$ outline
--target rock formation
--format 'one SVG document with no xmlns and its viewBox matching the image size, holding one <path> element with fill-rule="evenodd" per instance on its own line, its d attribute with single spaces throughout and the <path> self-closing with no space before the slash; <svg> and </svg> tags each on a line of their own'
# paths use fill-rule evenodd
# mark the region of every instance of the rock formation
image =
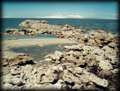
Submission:
<svg viewBox="0 0 120 91">
<path fill-rule="evenodd" d="M 109 32 L 103 31 L 104 30 L 88 31 L 83 31 L 80 29 L 78 29 L 69 25 L 59 26 L 61 25 L 49 25 L 47 21 L 31 20 L 25 20 L 19 25 L 20 27 L 20 31 L 18 32 L 24 32 L 20 34 L 34 35 L 39 33 L 46 34 L 51 34 L 55 35 L 60 38 L 65 38 L 76 41 L 78 43 L 77 44 L 69 46 L 64 46 L 64 52 L 56 51 L 52 54 L 50 54 L 46 55 L 44 61 L 43 59 L 41 63 L 35 63 L 31 57 L 27 55 L 19 55 L 16 57 L 12 59 L 3 59 L 3 78 L 2 85 L 3 83 L 3 88 L 18 89 L 27 89 L 31 88 L 50 89 L 48 88 L 65 89 L 96 89 L 104 90 L 107 89 L 113 91 L 115 91 L 115 77 L 117 76 L 118 72 L 118 64 L 119 66 L 118 57 L 118 34 L 117 36 Z M 9 34 L 14 34 L 12 31 L 12 33 L 8 31 L 6 32 Z"/>
</svg>

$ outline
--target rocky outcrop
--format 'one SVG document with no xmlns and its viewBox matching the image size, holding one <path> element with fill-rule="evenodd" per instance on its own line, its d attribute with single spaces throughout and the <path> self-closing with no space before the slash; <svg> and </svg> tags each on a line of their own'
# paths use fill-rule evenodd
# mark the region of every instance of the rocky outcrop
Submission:
<svg viewBox="0 0 120 91">
<path fill-rule="evenodd" d="M 117 70 L 118 70 L 118 66 L 117 66 L 115 67 L 114 65 L 118 65 L 119 63 L 118 58 L 118 53 L 117 55 L 118 49 L 115 42 L 111 42 L 110 45 L 113 45 L 113 47 L 106 45 L 103 47 L 102 48 L 98 46 L 89 46 L 85 44 L 81 44 L 69 46 L 64 46 L 65 50 L 64 52 L 60 53 L 62 55 L 58 56 L 55 53 L 48 56 L 46 56 L 46 60 L 49 56 L 49 62 L 57 64 L 62 64 L 65 72 L 63 76 L 64 81 L 62 82 L 66 82 L 68 86 L 70 85 L 70 89 L 71 88 L 79 88 L 79 89 L 83 87 L 84 84 L 84 89 L 88 89 L 86 85 L 85 84 L 91 83 L 90 84 L 90 88 L 95 89 L 97 84 L 98 85 L 107 88 L 109 88 L 111 80 L 111 77 L 112 79 L 112 80 L 116 78 L 112 78 L 112 77 L 119 71 L 114 71 L 116 68 L 117 67 Z M 74 85 L 73 87 L 73 83 Z M 114 86 L 113 88 L 115 88 Z"/>
<path fill-rule="evenodd" d="M 28 55 L 19 55 L 11 59 L 4 59 L 2 67 L 4 68 L 3 73 L 3 87 L 5 88 L 9 88 L 13 89 L 16 88 L 20 89 L 35 88 L 50 89 L 48 88 L 67 89 L 98 89 L 103 90 L 107 89 L 110 90 L 115 91 L 115 77 L 117 76 L 118 72 L 119 65 L 118 58 L 118 44 L 117 46 L 118 40 L 118 36 L 115 35 L 109 32 L 103 31 L 104 30 L 88 31 L 83 31 L 82 29 L 78 29 L 67 24 L 63 26 L 57 25 L 49 25 L 47 21 L 31 20 L 24 20 L 20 25 L 20 32 L 27 35 L 34 35 L 39 33 L 46 34 L 51 34 L 55 35 L 60 38 L 65 38 L 76 41 L 77 43 L 78 44 L 64 46 L 64 50 L 63 52 L 57 51 L 51 54 L 46 55 L 44 61 L 43 59 L 41 63 L 35 63 L 32 58 Z"/>
<path fill-rule="evenodd" d="M 114 67 L 117 63 L 115 62 L 114 65 L 111 62 L 111 60 L 105 58 L 104 55 L 106 51 L 110 51 L 108 50 L 104 51 L 104 48 L 102 49 L 98 47 L 89 46 L 83 45 L 85 46 L 77 45 L 75 45 L 71 46 L 65 46 L 65 47 L 67 50 L 63 52 L 57 51 L 55 51 L 55 53 L 47 55 L 45 58 L 45 60 L 41 60 L 44 62 L 38 63 L 33 65 L 33 63 L 24 63 L 26 62 L 25 59 L 29 58 L 27 57 L 23 57 L 23 59 L 21 59 L 21 56 L 19 56 L 15 58 L 16 62 L 10 63 L 12 65 L 6 69 L 9 69 L 9 72 L 5 73 L 7 72 L 3 71 L 4 76 L 3 77 L 3 86 L 4 88 L 8 88 L 15 89 L 15 88 L 20 89 L 31 89 L 35 88 L 42 89 L 55 89 L 81 89 L 100 89 L 100 88 L 97 87 L 102 87 L 101 89 L 110 88 L 108 87 L 111 86 L 110 80 L 111 82 L 111 77 L 115 75 L 118 71 L 118 68 Z M 116 50 L 113 50 L 113 54 L 114 52 Z M 8 66 L 3 66 L 4 68 Z M 117 60 L 112 59 L 115 61 Z M 19 60 L 19 61 L 16 60 L 20 59 Z M 78 47 L 78 51 L 77 49 Z"/>
<path fill-rule="evenodd" d="M 17 55 L 13 58 L 8 58 L 10 59 L 6 58 L 3 58 L 4 61 L 2 65 L 4 66 L 11 65 L 9 66 L 18 65 L 30 64 L 34 64 L 35 63 L 31 57 L 29 55 L 25 54 L 19 54 L 21 55 Z"/>
<path fill-rule="evenodd" d="M 65 38 L 77 41 L 77 42 L 82 43 L 93 46 L 97 46 L 104 47 L 102 46 L 107 45 L 113 41 L 116 41 L 115 37 L 116 36 L 112 34 L 112 33 L 101 30 L 91 31 L 86 31 L 80 28 L 76 28 L 70 25 L 66 24 L 62 26 L 63 25 L 53 25 L 47 24 L 49 23 L 45 20 L 26 20 L 22 22 L 19 25 L 20 28 L 16 30 L 20 30 L 18 31 L 13 30 L 15 29 L 8 29 L 10 30 L 5 33 L 10 34 L 22 34 L 29 35 L 44 34 L 51 34 L 55 35 L 59 38 Z"/>
</svg>

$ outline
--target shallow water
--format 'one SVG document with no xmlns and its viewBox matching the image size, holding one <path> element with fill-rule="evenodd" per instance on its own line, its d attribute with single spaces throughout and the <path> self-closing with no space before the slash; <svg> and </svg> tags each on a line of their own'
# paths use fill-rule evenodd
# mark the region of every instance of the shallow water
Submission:
<svg viewBox="0 0 120 91">
<path fill-rule="evenodd" d="M 59 51 L 63 51 L 63 48 L 59 46 L 67 45 L 71 45 L 69 44 L 65 43 L 67 44 L 55 45 L 48 45 L 43 47 L 37 46 L 31 46 L 23 47 L 11 48 L 10 50 L 16 53 L 24 53 L 28 54 L 32 57 L 33 57 L 34 60 L 37 61 L 44 59 L 44 55 L 45 56 L 50 53 L 54 53 L 54 51 L 58 50 Z M 44 39 L 57 38 L 55 35 L 45 34 L 38 34 L 34 36 L 22 35 L 3 35 L 3 41 L 6 40 L 11 40 L 16 39 L 14 40 L 21 39 L 31 39 L 35 38 L 40 39 Z"/>
<path fill-rule="evenodd" d="M 1 36 L 3 37 L 3 40 L 7 40 L 18 39 L 25 39 L 38 38 L 42 39 L 43 38 L 58 38 L 54 35 L 46 34 L 38 34 L 33 36 L 25 35 L 5 35 Z"/>
<path fill-rule="evenodd" d="M 23 47 L 13 48 L 10 50 L 13 51 L 17 53 L 24 53 L 28 54 L 32 57 L 34 57 L 32 58 L 36 61 L 39 61 L 45 58 L 43 57 L 50 53 L 54 53 L 56 51 L 54 50 L 63 51 L 63 47 L 61 46 L 67 45 L 71 45 L 69 44 L 63 44 L 61 45 L 50 45 L 42 47 L 36 46 Z"/>
</svg>

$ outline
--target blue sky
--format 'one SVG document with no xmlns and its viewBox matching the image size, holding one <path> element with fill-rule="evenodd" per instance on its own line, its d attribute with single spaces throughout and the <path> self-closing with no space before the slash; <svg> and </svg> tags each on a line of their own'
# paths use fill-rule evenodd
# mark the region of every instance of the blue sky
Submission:
<svg viewBox="0 0 120 91">
<path fill-rule="evenodd" d="M 36 3 L 31 2 L 27 3 L 28 2 L 14 3 L 6 2 L 4 3 L 3 4 L 3 18 L 91 18 L 108 19 L 117 19 L 118 9 L 117 3 L 115 2 L 84 2 L 71 2 L 67 3 L 63 2 L 59 3 L 61 2 L 40 2 Z"/>
</svg>

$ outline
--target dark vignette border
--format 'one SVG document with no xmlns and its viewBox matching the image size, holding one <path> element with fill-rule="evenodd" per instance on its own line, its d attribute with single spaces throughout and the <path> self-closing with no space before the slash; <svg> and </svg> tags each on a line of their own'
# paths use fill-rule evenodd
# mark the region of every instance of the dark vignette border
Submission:
<svg viewBox="0 0 120 91">
<path fill-rule="evenodd" d="M 119 8 L 120 8 L 119 4 L 119 0 L 118 1 L 116 0 L 2 0 L 2 2 L 0 2 L 0 90 L 3 91 L 1 82 L 2 78 L 1 79 L 2 71 L 2 59 L 1 61 L 2 57 L 2 36 L 1 32 L 3 29 L 3 24 L 2 11 L 2 7 L 3 7 L 2 3 L 5 2 L 10 2 L 8 3 L 16 2 L 20 3 L 23 2 L 21 3 L 26 2 L 34 2 L 32 3 L 37 2 L 51 2 L 49 3 L 55 2 L 59 2 L 57 3 L 62 2 L 66 2 L 64 3 L 71 2 L 99 2 L 97 3 L 102 2 L 117 2 L 118 4 L 118 21 L 117 19 L 118 23 L 118 29 L 119 39 L 118 37 L 119 40 L 118 45 L 119 51 L 120 49 L 120 34 L 119 19 L 120 17 L 119 12 L 120 14 Z M 42 90 L 38 89 L 26 89 L 23 91 L 60 91 L 62 90 L 50 89 L 46 90 L 44 89 L 40 89 Z M 119 73 L 117 79 L 118 83 L 116 83 L 117 87 L 117 89 L 115 90 L 119 91 L 120 87 L 120 62 L 119 65 Z M 84 90 L 80 89 L 82 90 L 78 89 L 69 89 L 67 90 L 63 90 L 66 91 L 97 91 L 95 90 Z M 120 61 L 120 50 L 119 52 L 119 56 L 117 57 L 119 57 L 119 61 Z M 7 91 L 12 91 L 9 89 L 7 89 Z M 103 91 L 108 91 L 108 89 L 107 89 Z"/>
</svg>

